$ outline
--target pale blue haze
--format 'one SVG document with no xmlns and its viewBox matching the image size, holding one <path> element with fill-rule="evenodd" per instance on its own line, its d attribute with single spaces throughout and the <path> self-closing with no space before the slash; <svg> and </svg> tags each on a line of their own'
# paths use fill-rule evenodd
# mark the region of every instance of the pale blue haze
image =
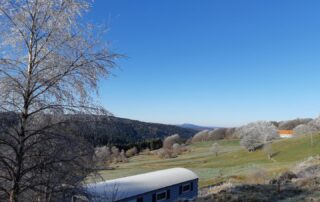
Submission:
<svg viewBox="0 0 320 202">
<path fill-rule="evenodd" d="M 234 126 L 257 120 L 282 120 L 300 117 L 317 117 L 320 110 L 320 1 L 302 0 L 200 0 L 96 0 L 91 13 L 85 17 L 98 24 L 106 24 L 111 29 L 104 39 L 111 42 L 113 50 L 127 55 L 129 57 L 120 61 L 120 69 L 113 72 L 116 76 L 102 82 L 100 90 L 100 102 L 115 115 L 144 121 L 177 124 L 186 122 L 203 125 L 224 126 Z"/>
</svg>

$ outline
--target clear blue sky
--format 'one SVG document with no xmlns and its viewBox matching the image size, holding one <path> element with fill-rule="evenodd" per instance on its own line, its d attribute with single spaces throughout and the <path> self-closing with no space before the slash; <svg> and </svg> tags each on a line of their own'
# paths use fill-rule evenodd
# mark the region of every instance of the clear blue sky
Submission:
<svg viewBox="0 0 320 202">
<path fill-rule="evenodd" d="M 315 117 L 319 115 L 320 107 L 320 1 L 313 0 L 203 0 L 199 1 L 193 0 L 96 0 L 91 13 L 86 17 L 96 23 L 106 25 L 110 28 L 105 40 L 111 42 L 112 50 L 128 55 L 127 59 L 120 60 L 120 69 L 114 71 L 115 76 L 106 81 L 101 82 L 100 92 L 100 102 L 108 109 L 117 116 L 152 122 L 176 124 L 188 122 L 202 125 L 223 126 L 235 126 L 257 120 L 283 120 L 301 117 Z"/>
</svg>

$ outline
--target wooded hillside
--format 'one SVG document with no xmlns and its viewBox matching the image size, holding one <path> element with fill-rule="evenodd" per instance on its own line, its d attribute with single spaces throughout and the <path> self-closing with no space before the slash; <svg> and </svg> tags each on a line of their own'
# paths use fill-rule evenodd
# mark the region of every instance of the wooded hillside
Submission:
<svg viewBox="0 0 320 202">
<path fill-rule="evenodd" d="M 192 129 L 188 129 L 180 127 L 174 125 L 170 125 L 154 123 L 149 123 L 133 120 L 115 117 L 113 116 L 100 116 L 78 115 L 72 115 L 70 123 L 66 123 L 65 130 L 70 130 L 84 137 L 95 146 L 108 145 L 106 144 L 121 146 L 147 142 L 154 140 L 162 139 L 167 136 L 178 133 L 182 139 L 187 139 L 193 136 L 197 132 Z M 7 126 L 13 125 L 17 123 L 18 116 L 13 113 L 0 113 L 0 123 L 3 128 Z"/>
</svg>

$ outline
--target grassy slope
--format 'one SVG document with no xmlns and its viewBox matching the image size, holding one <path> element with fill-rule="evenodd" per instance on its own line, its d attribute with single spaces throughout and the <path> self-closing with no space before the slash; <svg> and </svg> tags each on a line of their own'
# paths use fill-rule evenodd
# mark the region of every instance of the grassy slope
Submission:
<svg viewBox="0 0 320 202">
<path fill-rule="evenodd" d="M 314 136 L 314 146 L 310 148 L 310 140 L 308 136 L 290 139 L 286 139 L 278 140 L 273 143 L 273 150 L 278 153 L 274 158 L 274 160 L 269 160 L 263 151 L 249 152 L 245 150 L 239 145 L 239 141 L 235 140 L 225 140 L 219 141 L 222 151 L 220 155 L 216 157 L 208 151 L 213 142 L 204 142 L 195 144 L 190 146 L 191 152 L 182 155 L 177 158 L 171 159 L 159 159 L 158 157 L 151 155 L 142 155 L 131 158 L 129 163 L 117 164 L 115 170 L 100 172 L 105 179 L 110 179 L 162 169 L 176 167 L 183 167 L 191 169 L 199 175 L 200 179 L 200 186 L 205 186 L 229 179 L 232 179 L 240 181 L 246 178 L 244 177 L 258 169 L 263 169 L 271 176 L 275 175 L 280 172 L 289 169 L 290 167 L 312 155 L 320 154 L 320 135 Z"/>
</svg>

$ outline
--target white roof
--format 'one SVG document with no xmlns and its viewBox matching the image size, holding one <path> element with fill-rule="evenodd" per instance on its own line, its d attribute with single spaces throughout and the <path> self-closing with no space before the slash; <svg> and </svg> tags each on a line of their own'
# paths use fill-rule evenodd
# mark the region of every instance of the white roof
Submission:
<svg viewBox="0 0 320 202">
<path fill-rule="evenodd" d="M 155 190 L 196 179 L 199 177 L 193 172 L 187 169 L 183 168 L 173 168 L 171 169 L 161 170 L 132 176 L 110 180 L 102 182 L 91 184 L 86 185 L 85 188 L 91 195 L 114 200 L 119 200 L 127 198 L 149 192 Z"/>
</svg>

